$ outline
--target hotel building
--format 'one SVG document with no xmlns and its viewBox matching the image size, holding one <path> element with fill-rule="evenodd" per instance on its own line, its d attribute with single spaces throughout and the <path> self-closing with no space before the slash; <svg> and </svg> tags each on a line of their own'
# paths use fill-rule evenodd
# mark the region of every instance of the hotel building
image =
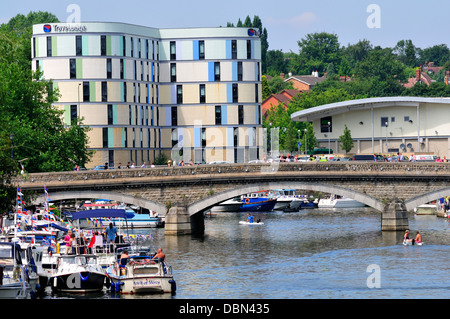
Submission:
<svg viewBox="0 0 450 319">
<path fill-rule="evenodd" d="M 263 147 L 261 104 L 261 48 L 258 30 L 246 28 L 206 28 L 162 29 L 119 23 L 101 23 L 94 22 L 73 24 L 63 23 L 39 24 L 33 26 L 32 47 L 32 69 L 42 69 L 44 79 L 53 80 L 53 88 L 59 90 L 60 97 L 56 106 L 64 111 L 64 123 L 70 127 L 78 118 L 83 118 L 83 125 L 89 126 L 89 148 L 97 151 L 88 167 L 107 163 L 111 166 L 133 162 L 137 165 L 153 162 L 160 152 L 165 152 L 168 157 L 178 161 L 201 163 L 214 161 L 245 162 L 262 157 Z"/>
</svg>

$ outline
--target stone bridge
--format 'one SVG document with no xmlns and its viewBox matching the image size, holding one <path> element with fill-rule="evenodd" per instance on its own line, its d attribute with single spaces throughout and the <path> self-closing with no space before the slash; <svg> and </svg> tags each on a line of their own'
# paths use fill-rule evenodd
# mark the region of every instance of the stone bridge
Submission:
<svg viewBox="0 0 450 319">
<path fill-rule="evenodd" d="M 408 228 L 408 212 L 420 205 L 450 194 L 450 165 L 446 163 L 435 163 L 401 162 L 397 163 L 375 162 L 292 162 L 284 163 L 200 165 L 196 166 L 146 168 L 99 171 L 36 173 L 18 177 L 14 182 L 20 186 L 23 193 L 32 191 L 35 195 L 34 204 L 43 203 L 43 187 L 47 186 L 51 200 L 103 198 L 137 205 L 159 213 L 160 216 L 166 216 L 166 234 L 189 234 L 196 224 L 203 224 L 203 214 L 199 214 L 218 203 L 240 195 L 263 190 L 285 188 L 316 191 L 340 195 L 355 199 L 381 212 L 381 230 L 404 230 Z"/>
</svg>

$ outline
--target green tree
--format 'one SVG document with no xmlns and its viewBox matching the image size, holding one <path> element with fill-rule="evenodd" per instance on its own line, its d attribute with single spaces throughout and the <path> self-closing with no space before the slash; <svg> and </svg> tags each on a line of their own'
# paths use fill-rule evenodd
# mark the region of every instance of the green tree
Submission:
<svg viewBox="0 0 450 319">
<path fill-rule="evenodd" d="M 351 132 L 348 128 L 346 124 L 345 126 L 343 134 L 344 135 L 339 136 L 339 140 L 340 146 L 347 154 L 354 146 L 354 143 L 352 138 L 351 136 Z"/>
<path fill-rule="evenodd" d="M 339 66 L 341 58 L 341 50 L 337 35 L 324 32 L 320 33 L 307 34 L 306 37 L 298 41 L 299 50 L 299 54 L 293 63 L 294 71 L 298 74 L 311 74 L 312 71 L 317 71 L 322 75 L 326 70 L 328 65 L 332 63 Z"/>
<path fill-rule="evenodd" d="M 400 40 L 394 48 L 394 52 L 397 56 L 397 59 L 401 62 L 407 66 L 411 67 L 415 67 L 417 64 L 418 59 L 416 58 L 418 57 L 417 53 L 417 49 L 414 45 L 411 40 Z"/>
<path fill-rule="evenodd" d="M 34 73 L 31 69 L 30 44 L 31 26 L 26 23 L 34 23 L 52 15 L 42 13 L 38 14 L 30 13 L 25 23 L 20 15 L 10 23 L 3 25 L 0 35 L 0 113 L 5 122 L 0 128 L 0 132 L 4 131 L 11 137 L 14 144 L 14 159 L 28 159 L 24 161 L 26 171 L 33 172 L 72 170 L 75 164 L 84 166 L 93 153 L 87 149 L 87 133 L 89 128 L 79 124 L 66 128 L 62 120 L 62 112 L 53 105 L 59 98 L 59 92 L 53 89 L 53 85 L 51 81 L 42 80 L 43 76 L 39 70 Z M 17 27 L 14 31 L 8 31 L 11 24 Z"/>
</svg>

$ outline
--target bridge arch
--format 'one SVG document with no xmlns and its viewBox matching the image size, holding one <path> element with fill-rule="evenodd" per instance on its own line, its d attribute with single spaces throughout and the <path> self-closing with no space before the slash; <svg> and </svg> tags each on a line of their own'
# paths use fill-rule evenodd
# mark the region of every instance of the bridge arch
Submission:
<svg viewBox="0 0 450 319">
<path fill-rule="evenodd" d="M 152 211 L 157 212 L 159 216 L 165 216 L 167 212 L 167 208 L 165 205 L 146 199 L 139 197 L 123 194 L 118 192 L 102 191 L 65 191 L 63 192 L 56 192 L 51 194 L 51 200 L 81 199 L 100 198 L 131 204 L 141 207 L 145 208 Z M 35 199 L 32 203 L 35 204 L 40 204 L 44 202 L 44 194 Z"/>
<path fill-rule="evenodd" d="M 330 193 L 354 199 L 378 210 L 382 212 L 384 208 L 383 202 L 369 195 L 346 188 L 329 184 L 319 183 L 297 182 L 270 182 L 266 183 L 262 183 L 245 186 L 239 188 L 235 188 L 217 193 L 196 202 L 187 207 L 188 214 L 191 216 L 203 211 L 219 203 L 234 197 L 249 193 L 273 189 L 294 189 L 314 191 L 318 191 L 326 193 Z"/>
<path fill-rule="evenodd" d="M 426 193 L 406 201 L 405 202 L 406 209 L 409 211 L 414 209 L 414 208 L 427 203 L 431 202 L 440 198 L 445 197 L 450 195 L 450 187 L 448 187 L 441 189 Z"/>
</svg>

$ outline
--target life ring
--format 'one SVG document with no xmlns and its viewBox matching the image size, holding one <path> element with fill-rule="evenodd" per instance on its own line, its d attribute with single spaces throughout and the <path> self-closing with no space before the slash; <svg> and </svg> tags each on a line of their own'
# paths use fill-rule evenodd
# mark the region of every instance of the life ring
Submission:
<svg viewBox="0 0 450 319">
<path fill-rule="evenodd" d="M 250 204 L 250 199 L 248 198 L 245 199 L 245 204 Z"/>
</svg>

